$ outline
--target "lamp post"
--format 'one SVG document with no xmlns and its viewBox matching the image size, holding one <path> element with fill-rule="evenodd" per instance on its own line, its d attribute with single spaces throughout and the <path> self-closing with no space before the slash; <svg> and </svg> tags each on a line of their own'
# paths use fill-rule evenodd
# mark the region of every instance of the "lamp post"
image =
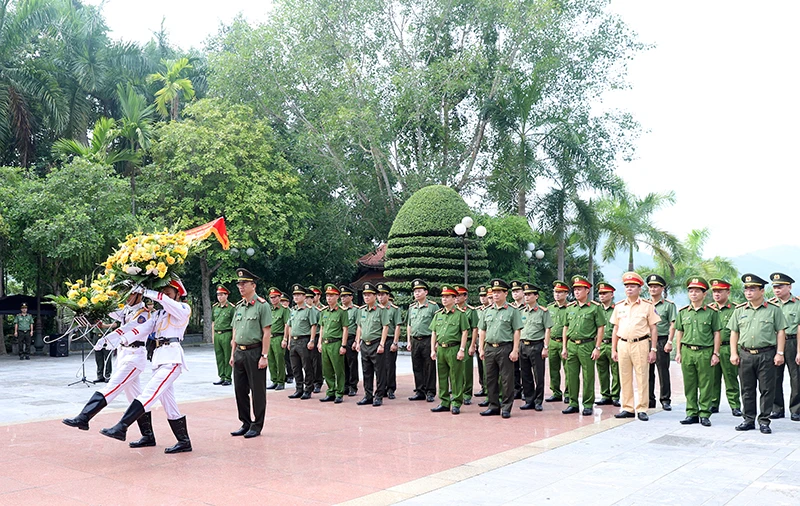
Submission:
<svg viewBox="0 0 800 506">
<path fill-rule="evenodd" d="M 454 226 L 454 231 L 457 235 L 462 237 L 464 248 L 464 286 L 468 287 L 468 242 L 467 237 L 469 229 L 473 226 L 474 222 L 472 218 L 466 215 L 460 222 Z M 484 226 L 477 226 L 474 233 L 479 239 L 486 235 L 487 231 Z"/>
<path fill-rule="evenodd" d="M 536 260 L 541 260 L 544 256 L 544 252 L 540 249 L 536 250 L 534 242 L 529 242 L 525 251 L 524 249 L 524 254 L 527 259 L 528 267 L 528 281 L 532 283 L 532 266 Z"/>
</svg>

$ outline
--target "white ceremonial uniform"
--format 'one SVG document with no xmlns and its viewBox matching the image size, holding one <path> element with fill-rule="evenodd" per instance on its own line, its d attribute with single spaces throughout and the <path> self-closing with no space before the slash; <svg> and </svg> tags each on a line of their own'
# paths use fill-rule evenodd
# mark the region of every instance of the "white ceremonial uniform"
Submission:
<svg viewBox="0 0 800 506">
<path fill-rule="evenodd" d="M 117 348 L 117 357 L 114 371 L 105 388 L 100 391 L 104 396 L 108 404 L 124 389 L 128 402 L 131 402 L 139 396 L 142 390 L 139 376 L 145 370 L 147 362 L 146 356 L 147 354 L 145 346 L 138 342 L 135 346 L 120 344 Z M 126 306 L 109 314 L 112 319 L 119 321 L 122 325 L 116 330 L 123 333 L 135 327 L 148 321 L 151 315 L 141 302 L 133 306 Z M 95 346 L 95 350 L 104 345 L 107 340 L 101 338 Z"/>
<path fill-rule="evenodd" d="M 147 412 L 151 411 L 155 400 L 160 400 L 169 420 L 176 420 L 182 417 L 178 408 L 174 395 L 173 383 L 180 375 L 183 370 L 188 370 L 180 342 L 188 325 L 191 309 L 187 304 L 176 301 L 161 293 L 151 290 L 144 290 L 144 296 L 160 303 L 162 307 L 149 320 L 126 331 L 118 329 L 106 337 L 113 344 L 119 343 L 123 345 L 138 341 L 146 342 L 150 334 L 154 333 L 156 341 L 173 339 L 178 341 L 161 344 L 155 349 L 152 359 L 153 375 L 141 393 L 137 398 Z"/>
</svg>

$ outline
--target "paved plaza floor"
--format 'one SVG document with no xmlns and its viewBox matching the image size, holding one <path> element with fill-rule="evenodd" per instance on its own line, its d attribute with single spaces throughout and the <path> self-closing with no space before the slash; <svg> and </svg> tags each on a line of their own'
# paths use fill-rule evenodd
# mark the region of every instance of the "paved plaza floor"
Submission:
<svg viewBox="0 0 800 506">
<path fill-rule="evenodd" d="M 0 356 L 0 505 L 255 504 L 520 504 L 797 504 L 800 497 L 800 424 L 786 419 L 773 422 L 773 435 L 732 430 L 739 422 L 725 405 L 712 418 L 713 427 L 681 426 L 683 395 L 675 395 L 673 412 L 653 411 L 649 422 L 613 419 L 618 408 L 596 408 L 593 416 L 562 415 L 563 403 L 545 404 L 544 412 L 518 411 L 519 400 L 510 419 L 480 417 L 478 405 L 465 406 L 460 415 L 430 413 L 433 403 L 406 401 L 413 389 L 409 356 L 401 355 L 398 362 L 398 398 L 378 407 L 355 405 L 359 397 L 347 397 L 342 405 L 318 403 L 319 394 L 306 401 L 287 399 L 289 391 L 269 391 L 266 425 L 261 437 L 246 440 L 228 435 L 239 426 L 231 387 L 211 386 L 216 377 L 212 347 L 198 346 L 185 349 L 190 370 L 175 383 L 180 408 L 186 415 L 194 452 L 167 456 L 162 449 L 175 443 L 160 405 L 153 412 L 157 447 L 134 450 L 97 432 L 116 423 L 127 404 L 122 395 L 92 420 L 88 433 L 63 425 L 60 418 L 76 415 L 94 390 L 81 384 L 70 386 L 80 368 L 80 354 L 59 358 L 37 356 L 28 361 Z M 682 391 L 678 364 L 672 363 L 673 392 Z M 94 378 L 93 358 L 87 361 L 87 377 Z M 136 426 L 129 430 L 129 439 L 139 438 Z"/>
</svg>

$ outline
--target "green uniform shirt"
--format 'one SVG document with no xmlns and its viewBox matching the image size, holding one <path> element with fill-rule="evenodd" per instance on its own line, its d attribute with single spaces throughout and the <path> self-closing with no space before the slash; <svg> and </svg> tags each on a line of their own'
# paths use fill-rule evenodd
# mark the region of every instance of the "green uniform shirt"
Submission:
<svg viewBox="0 0 800 506">
<path fill-rule="evenodd" d="M 473 329 L 478 328 L 478 325 L 480 317 L 480 313 L 479 309 L 468 305 L 463 308 L 467 316 L 467 319 L 470 326 L 470 330 Z"/>
<path fill-rule="evenodd" d="M 486 332 L 485 343 L 496 343 L 513 342 L 514 338 L 514 332 L 523 328 L 522 319 L 519 310 L 506 303 L 502 306 L 498 307 L 494 304 L 485 310 L 483 319 L 479 324 L 479 329 Z"/>
<path fill-rule="evenodd" d="M 565 326 L 567 309 L 568 309 L 568 305 L 560 306 L 557 302 L 553 302 L 548 306 L 552 321 L 553 321 L 553 325 L 551 329 L 551 337 L 560 341 L 562 339 L 563 331 L 563 327 Z"/>
<path fill-rule="evenodd" d="M 434 314 L 440 309 L 437 303 L 427 300 L 424 306 L 417 302 L 412 303 L 409 308 L 407 317 L 408 323 L 411 328 L 411 337 L 431 336 L 430 324 Z"/>
<path fill-rule="evenodd" d="M 224 307 L 217 303 L 214 304 L 212 310 L 212 320 L 214 324 L 214 331 L 230 331 L 232 328 L 232 321 L 236 311 L 235 306 L 229 302 Z"/>
<path fill-rule="evenodd" d="M 680 309 L 678 313 L 675 325 L 676 331 L 682 331 L 683 335 L 681 339 L 681 344 L 710 347 L 714 345 L 714 332 L 720 331 L 720 321 L 718 311 L 712 307 L 704 305 L 697 309 L 690 305 Z"/>
<path fill-rule="evenodd" d="M 444 307 L 435 313 L 430 326 L 431 333 L 436 332 L 436 343 L 453 344 L 460 343 L 463 331 L 469 331 L 470 327 L 466 312 L 454 306 L 449 313 Z"/>
<path fill-rule="evenodd" d="M 597 336 L 597 331 L 599 327 L 605 327 L 606 323 L 606 317 L 601 304 L 592 301 L 588 301 L 582 306 L 576 302 L 568 306 L 566 313 L 565 324 L 567 328 L 567 337 L 571 340 L 576 340 L 595 339 Z"/>
<path fill-rule="evenodd" d="M 729 343 L 731 331 L 728 327 L 729 320 L 733 314 L 734 306 L 729 302 L 722 306 L 714 302 L 709 305 L 716 308 L 717 308 L 720 322 L 720 332 L 721 342 L 723 345 Z"/>
<path fill-rule="evenodd" d="M 402 310 L 397 306 L 391 303 L 387 306 L 380 306 L 388 312 L 389 316 L 389 334 L 392 338 L 396 327 L 403 324 L 402 314 Z"/>
<path fill-rule="evenodd" d="M 319 323 L 323 339 L 334 340 L 336 339 L 341 340 L 344 328 L 349 326 L 349 317 L 347 311 L 342 308 L 337 304 L 335 309 L 326 308 L 320 312 Z"/>
<path fill-rule="evenodd" d="M 272 314 L 273 318 L 272 331 L 272 336 L 283 336 L 285 327 L 288 323 L 290 316 L 290 310 L 280 305 L 272 306 Z"/>
<path fill-rule="evenodd" d="M 521 318 L 524 326 L 521 333 L 521 339 L 528 341 L 536 341 L 543 340 L 545 336 L 545 329 L 552 328 L 553 324 L 552 318 L 548 309 L 537 304 L 534 308 L 525 307 L 521 312 Z"/>
<path fill-rule="evenodd" d="M 359 314 L 359 308 L 352 303 L 351 306 L 346 309 L 348 316 L 349 321 L 348 326 L 348 336 L 355 336 L 357 329 Z"/>
<path fill-rule="evenodd" d="M 24 315 L 20 314 L 15 316 L 14 322 L 18 327 L 18 331 L 31 331 L 33 326 L 33 316 L 29 313 Z"/>
<path fill-rule="evenodd" d="M 760 348 L 777 345 L 777 332 L 787 327 L 786 319 L 780 307 L 765 301 L 760 305 L 754 308 L 749 301 L 736 306 L 727 326 L 731 331 L 740 333 L 738 343 L 740 347 L 749 348 Z"/>
<path fill-rule="evenodd" d="M 359 308 L 359 321 L 358 325 L 361 329 L 361 341 L 373 341 L 381 339 L 382 331 L 384 326 L 389 326 L 391 318 L 388 311 L 376 304 L 373 308 L 366 305 Z"/>
<path fill-rule="evenodd" d="M 242 300 L 236 306 L 235 314 L 233 318 L 233 325 L 235 340 L 236 344 L 245 346 L 262 342 L 263 336 L 263 328 L 268 327 L 272 325 L 272 315 L 269 303 L 264 299 L 255 295 L 251 301 Z"/>
<path fill-rule="evenodd" d="M 787 323 L 786 334 L 791 335 L 797 334 L 798 326 L 800 323 L 800 299 L 792 295 L 785 303 L 776 297 L 773 298 L 768 301 L 777 305 L 781 308 Z"/>
<path fill-rule="evenodd" d="M 295 337 L 304 336 L 309 336 L 311 333 L 312 326 L 317 325 L 319 321 L 318 319 L 319 311 L 306 305 L 301 308 L 296 307 L 290 312 L 289 325 L 291 328 L 291 336 Z"/>
<path fill-rule="evenodd" d="M 608 308 L 603 307 L 602 304 L 601 305 L 603 308 L 603 311 L 606 318 L 606 329 L 610 329 L 610 319 L 612 315 L 614 310 L 615 304 L 612 303 Z M 604 338 L 611 338 L 611 334 L 609 333 L 611 332 L 607 333 L 604 332 Z"/>
<path fill-rule="evenodd" d="M 656 325 L 657 335 L 660 336 L 668 336 L 671 322 L 675 321 L 677 316 L 677 310 L 675 304 L 671 301 L 663 298 L 656 304 L 654 304 L 657 314 L 661 317 L 661 321 Z"/>
</svg>

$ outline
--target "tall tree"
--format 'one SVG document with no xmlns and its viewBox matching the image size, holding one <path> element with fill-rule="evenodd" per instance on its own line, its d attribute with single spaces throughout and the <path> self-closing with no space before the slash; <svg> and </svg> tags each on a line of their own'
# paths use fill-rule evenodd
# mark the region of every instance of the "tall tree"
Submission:
<svg viewBox="0 0 800 506">
<path fill-rule="evenodd" d="M 139 155 L 131 149 L 120 148 L 116 145 L 117 129 L 117 124 L 114 119 L 102 117 L 98 119 L 92 131 L 92 136 L 89 143 L 84 143 L 76 140 L 63 138 L 56 141 L 53 146 L 54 152 L 60 156 L 76 156 L 83 157 L 94 163 L 102 165 L 111 165 L 122 162 L 128 162 L 138 160 Z"/>
<path fill-rule="evenodd" d="M 155 73 L 148 76 L 148 82 L 164 84 L 155 94 L 155 99 L 156 110 L 163 116 L 175 121 L 179 119 L 180 103 L 181 98 L 191 102 L 195 95 L 194 88 L 190 79 L 184 76 L 184 72 L 192 68 L 188 58 L 183 57 L 176 60 L 163 60 L 164 71 Z"/>
<path fill-rule="evenodd" d="M 152 137 L 152 113 L 154 109 L 154 105 L 148 105 L 145 99 L 138 94 L 130 84 L 123 88 L 120 84 L 117 88 L 117 94 L 121 115 L 119 126 L 119 135 L 122 139 L 124 147 L 136 155 L 133 159 L 126 161 L 125 170 L 130 181 L 131 197 L 131 215 L 136 216 L 135 198 L 136 194 L 136 176 L 138 172 L 142 154 L 150 148 Z"/>
</svg>

